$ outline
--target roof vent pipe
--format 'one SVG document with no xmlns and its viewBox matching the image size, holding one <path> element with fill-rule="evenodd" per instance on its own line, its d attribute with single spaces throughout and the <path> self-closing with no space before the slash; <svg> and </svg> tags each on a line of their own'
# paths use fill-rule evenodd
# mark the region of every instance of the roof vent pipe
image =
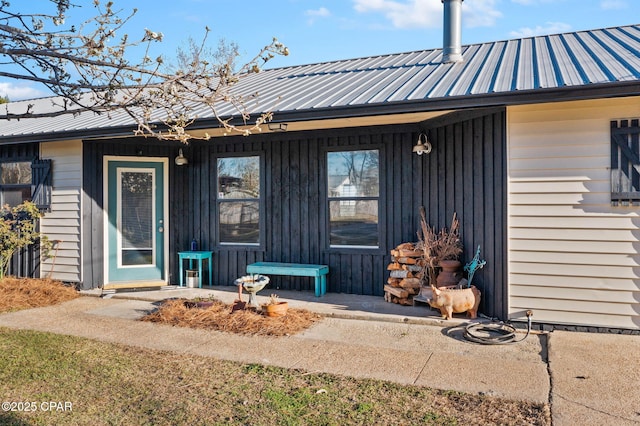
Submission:
<svg viewBox="0 0 640 426">
<path fill-rule="evenodd" d="M 444 23 L 443 27 L 444 31 L 443 38 L 443 63 L 451 63 L 460 62 L 463 60 L 461 52 L 461 10 L 462 0 L 442 0 L 444 7 Z"/>
</svg>

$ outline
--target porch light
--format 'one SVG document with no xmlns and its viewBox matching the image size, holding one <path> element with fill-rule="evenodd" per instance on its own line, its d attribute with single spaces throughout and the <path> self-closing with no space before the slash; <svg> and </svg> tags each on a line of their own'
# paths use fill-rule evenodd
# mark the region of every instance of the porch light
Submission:
<svg viewBox="0 0 640 426">
<path fill-rule="evenodd" d="M 432 146 L 430 142 L 429 142 L 425 133 L 420 133 L 417 143 L 413 148 L 413 152 L 419 155 L 425 154 L 429 154 L 432 150 Z"/>
<path fill-rule="evenodd" d="M 185 157 L 184 157 L 182 149 L 179 149 L 179 154 L 175 159 L 175 161 L 176 165 L 180 166 L 187 165 L 188 163 L 188 159 Z"/>
</svg>

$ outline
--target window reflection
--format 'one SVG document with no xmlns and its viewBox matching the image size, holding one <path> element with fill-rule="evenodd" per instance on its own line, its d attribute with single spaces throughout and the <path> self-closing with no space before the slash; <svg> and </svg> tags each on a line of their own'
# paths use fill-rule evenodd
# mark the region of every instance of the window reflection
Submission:
<svg viewBox="0 0 640 426">
<path fill-rule="evenodd" d="M 365 151 L 333 152 L 328 154 L 328 183 L 330 191 L 329 197 L 377 197 L 379 192 L 379 175 L 378 150 L 367 150 Z"/>
<path fill-rule="evenodd" d="M 26 201 L 31 199 L 31 193 L 32 175 L 31 162 L 7 162 L 5 163 L 0 163 L 0 205 L 16 206 Z"/>
<path fill-rule="evenodd" d="M 223 244 L 260 244 L 260 159 L 257 155 L 249 157 L 235 157 L 221 158 L 217 160 L 218 200 L 218 224 L 219 242 Z"/>
<path fill-rule="evenodd" d="M 331 246 L 355 246 L 378 247 L 379 243 L 378 221 L 379 173 L 379 157 L 378 150 L 364 150 L 360 151 L 333 152 L 328 153 L 328 179 L 330 234 L 329 240 Z"/>
<path fill-rule="evenodd" d="M 250 244 L 259 242 L 259 202 L 235 202 L 220 203 L 219 223 L 220 241 L 226 243 Z"/>
<path fill-rule="evenodd" d="M 237 158 L 224 158 L 218 159 L 217 165 L 218 171 L 218 194 L 219 198 L 243 199 L 250 198 L 259 198 L 260 188 L 260 178 L 259 157 L 239 157 Z"/>
<path fill-rule="evenodd" d="M 330 207 L 330 244 L 333 246 L 378 246 L 378 200 L 372 200 L 360 201 L 353 200 L 349 201 L 332 201 L 329 203 Z"/>
<path fill-rule="evenodd" d="M 12 162 L 10 163 L 0 163 L 0 183 L 4 185 L 9 184 L 14 185 L 31 184 L 32 179 L 31 162 Z"/>
</svg>

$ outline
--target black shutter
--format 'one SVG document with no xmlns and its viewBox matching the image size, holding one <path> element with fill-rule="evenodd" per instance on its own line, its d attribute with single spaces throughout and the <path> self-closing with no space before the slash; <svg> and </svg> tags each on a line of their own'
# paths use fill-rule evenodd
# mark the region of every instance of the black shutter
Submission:
<svg viewBox="0 0 640 426">
<path fill-rule="evenodd" d="M 640 127 L 638 119 L 631 120 L 611 121 L 611 201 L 613 206 L 622 205 L 636 205 L 640 204 L 640 173 L 638 169 L 640 166 Z"/>
<path fill-rule="evenodd" d="M 52 160 L 48 159 L 37 159 L 32 162 L 32 187 L 31 185 L 32 200 L 41 211 L 50 211 L 51 207 L 52 177 L 51 164 L 52 166 Z"/>
</svg>

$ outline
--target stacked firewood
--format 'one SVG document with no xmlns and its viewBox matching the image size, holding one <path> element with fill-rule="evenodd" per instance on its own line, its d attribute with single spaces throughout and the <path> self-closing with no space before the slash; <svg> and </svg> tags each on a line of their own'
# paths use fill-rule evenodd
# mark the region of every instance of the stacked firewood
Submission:
<svg viewBox="0 0 640 426">
<path fill-rule="evenodd" d="M 389 277 L 384 288 L 386 302 L 396 303 L 404 305 L 413 305 L 413 296 L 419 294 L 421 285 L 422 274 L 423 252 L 421 249 L 417 248 L 415 243 L 404 243 L 391 250 L 392 262 L 388 265 Z"/>
</svg>

